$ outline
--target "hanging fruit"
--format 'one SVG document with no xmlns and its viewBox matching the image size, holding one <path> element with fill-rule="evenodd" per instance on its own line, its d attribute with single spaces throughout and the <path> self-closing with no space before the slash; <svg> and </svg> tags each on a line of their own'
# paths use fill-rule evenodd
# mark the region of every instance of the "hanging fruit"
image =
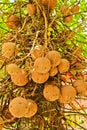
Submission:
<svg viewBox="0 0 87 130">
<path fill-rule="evenodd" d="M 23 117 L 24 117 L 25 114 L 28 110 L 28 102 L 25 98 L 21 97 L 17 97 L 13 98 L 10 102 L 9 106 L 9 110 L 12 115 L 13 116 L 18 118 Z"/>
<path fill-rule="evenodd" d="M 37 105 L 35 101 L 31 99 L 27 99 L 28 105 L 28 109 L 24 116 L 24 117 L 29 118 L 30 118 L 35 115 L 38 109 Z"/>
<path fill-rule="evenodd" d="M 61 56 L 59 52 L 54 50 L 50 51 L 46 54 L 46 57 L 50 60 L 52 67 L 55 67 L 59 65 L 61 61 Z"/>
<path fill-rule="evenodd" d="M 61 95 L 59 99 L 59 102 L 62 103 L 68 103 L 72 102 L 75 98 L 76 94 L 76 91 L 74 87 L 70 85 L 65 85 L 61 87 Z"/>
<path fill-rule="evenodd" d="M 7 72 L 11 75 L 15 74 L 13 73 L 18 73 L 19 69 L 17 65 L 14 63 L 12 63 L 8 65 L 7 68 Z"/>
<path fill-rule="evenodd" d="M 64 17 L 63 20 L 65 23 L 69 23 L 72 22 L 73 18 L 73 16 L 71 15 Z"/>
<path fill-rule="evenodd" d="M 49 9 L 54 9 L 57 3 L 57 0 L 42 0 L 42 5 L 43 5 Z"/>
<path fill-rule="evenodd" d="M 21 69 L 19 69 L 15 72 L 11 74 L 11 79 L 14 84 L 18 86 L 23 86 L 27 84 L 29 80 L 28 79 L 28 75 L 26 71 L 20 68 Z"/>
<path fill-rule="evenodd" d="M 61 59 L 61 61 L 58 67 L 58 69 L 60 73 L 64 73 L 68 71 L 70 67 L 70 62 L 66 59 Z"/>
<path fill-rule="evenodd" d="M 7 42 L 3 44 L 2 47 L 2 56 L 3 56 L 7 58 L 11 58 L 9 57 L 15 56 L 16 52 L 15 54 L 16 50 L 16 44 L 12 42 Z"/>
<path fill-rule="evenodd" d="M 36 10 L 35 5 L 33 4 L 27 4 L 27 11 L 29 15 L 34 15 Z"/>
<path fill-rule="evenodd" d="M 51 66 L 50 60 L 48 58 L 44 57 L 40 57 L 36 59 L 34 63 L 34 67 L 35 71 L 39 72 L 40 73 L 46 73 L 50 70 Z"/>
<path fill-rule="evenodd" d="M 60 89 L 58 88 L 59 87 L 52 83 L 46 83 L 44 86 L 43 93 L 44 97 L 49 101 L 57 101 L 55 100 L 59 99 L 60 93 Z"/>
<path fill-rule="evenodd" d="M 77 5 L 73 5 L 71 8 L 71 12 L 75 14 L 75 13 L 79 13 L 79 6 Z"/>
<path fill-rule="evenodd" d="M 31 72 L 31 77 L 34 82 L 40 84 L 44 83 L 48 80 L 49 76 L 49 75 L 48 71 L 47 73 L 40 73 L 34 70 Z"/>
<path fill-rule="evenodd" d="M 20 20 L 18 16 L 14 15 L 11 15 L 7 18 L 6 23 L 7 27 L 11 29 L 17 29 L 20 23 Z"/>
<path fill-rule="evenodd" d="M 79 95 L 85 95 L 86 97 L 87 91 L 87 82 L 86 82 L 83 80 L 77 80 L 73 83 L 73 87 L 74 86 L 76 90 Z"/>
<path fill-rule="evenodd" d="M 0 117 L 0 130 L 2 130 L 4 125 L 2 117 Z"/>
</svg>

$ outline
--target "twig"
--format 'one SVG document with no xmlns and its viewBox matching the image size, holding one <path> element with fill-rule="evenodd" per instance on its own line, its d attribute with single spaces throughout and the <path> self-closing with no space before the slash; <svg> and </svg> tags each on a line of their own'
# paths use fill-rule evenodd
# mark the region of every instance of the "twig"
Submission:
<svg viewBox="0 0 87 130">
<path fill-rule="evenodd" d="M 22 28 L 17 32 L 21 32 L 24 28 L 26 24 L 28 17 L 26 17 L 22 26 Z"/>
<path fill-rule="evenodd" d="M 52 21 L 49 25 L 49 27 L 51 27 L 53 23 L 54 23 L 56 19 L 60 17 L 59 13 L 57 13 L 55 17 L 54 17 Z"/>
<path fill-rule="evenodd" d="M 71 122 L 75 124 L 84 130 L 87 130 L 87 129 L 77 123 L 76 122 L 69 119 L 65 117 L 64 118 L 64 119 Z M 69 125 L 69 122 L 68 123 Z"/>
<path fill-rule="evenodd" d="M 34 40 L 33 39 L 33 43 L 31 49 L 33 49 L 35 45 L 36 41 L 40 31 L 37 31 L 36 34 L 36 36 Z"/>
<path fill-rule="evenodd" d="M 48 45 L 47 38 L 47 29 L 48 25 L 47 18 L 43 7 L 43 10 L 42 8 L 38 2 L 36 1 L 38 0 L 34 0 L 37 5 L 40 9 L 43 15 L 45 23 L 45 29 L 44 38 L 45 40 L 44 47 L 48 48 L 47 47 L 47 43 Z"/>
<path fill-rule="evenodd" d="M 47 38 L 47 30 L 48 24 L 46 15 L 44 11 L 42 11 L 44 17 L 45 23 L 45 32 L 44 36 L 45 40 L 44 46 L 47 48 L 47 43 L 48 45 Z"/>
</svg>

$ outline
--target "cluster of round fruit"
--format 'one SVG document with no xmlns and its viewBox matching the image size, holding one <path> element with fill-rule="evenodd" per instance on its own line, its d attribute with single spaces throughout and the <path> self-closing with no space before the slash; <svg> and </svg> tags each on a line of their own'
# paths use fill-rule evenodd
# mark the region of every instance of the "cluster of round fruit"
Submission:
<svg viewBox="0 0 87 130">
<path fill-rule="evenodd" d="M 2 56 L 6 58 L 11 58 L 11 57 L 16 55 L 17 53 L 17 48 L 15 43 L 13 42 L 6 42 L 2 44 Z"/>
<path fill-rule="evenodd" d="M 40 47 L 36 47 L 33 49 L 31 49 L 31 56 L 33 60 L 35 60 L 34 62 L 33 71 L 31 71 L 31 76 L 33 81 L 37 83 L 41 84 L 47 81 L 50 75 L 51 76 L 55 76 L 58 72 L 63 73 L 69 70 L 70 66 L 70 64 L 68 60 L 66 59 L 62 59 L 60 53 L 56 51 L 53 50 L 48 52 L 44 57 L 43 54 L 43 48 L 41 45 Z M 20 68 L 18 68 L 16 64 L 9 64 L 7 68 L 8 73 L 11 75 L 11 78 L 14 83 L 19 86 L 23 86 L 27 84 L 28 83 L 28 79 L 27 77 L 28 75 L 26 71 Z M 7 42 L 2 45 L 2 54 L 5 58 L 9 58 L 8 59 L 17 54 L 17 48 L 15 43 L 11 42 Z"/>
<path fill-rule="evenodd" d="M 32 80 L 37 83 L 41 84 L 47 81 L 50 76 L 52 77 L 56 75 L 57 74 L 59 73 L 57 72 L 64 73 L 68 71 L 70 67 L 70 63 L 67 59 L 61 58 L 61 56 L 59 52 L 54 50 L 48 51 L 45 55 L 45 56 L 41 56 L 41 54 L 43 55 L 43 53 L 40 52 L 44 52 L 42 51 L 38 48 L 35 48 L 31 50 L 31 54 L 32 58 L 36 61 L 34 61 L 33 69 L 31 73 Z"/>
<path fill-rule="evenodd" d="M 61 57 L 60 53 L 54 50 L 50 51 L 47 52 L 43 58 L 43 56 L 41 57 L 43 51 L 38 48 L 35 48 L 31 50 L 31 55 L 34 61 L 34 65 L 33 70 L 31 73 L 32 80 L 37 83 L 40 84 L 44 83 L 44 87 L 43 92 L 44 97 L 49 101 L 54 101 L 58 99 L 59 99 L 60 104 L 61 103 L 68 103 L 72 101 L 73 99 L 74 101 L 75 96 L 79 94 L 80 95 L 82 95 L 87 96 L 87 82 L 86 82 L 82 80 L 78 80 L 74 78 L 74 81 L 73 79 L 71 85 L 61 84 L 61 86 L 56 85 L 56 83 L 54 81 L 52 82 L 47 78 L 52 77 L 58 74 L 59 72 L 62 75 L 68 71 L 69 71 L 70 67 L 70 63 L 67 59 L 61 58 Z"/>
<path fill-rule="evenodd" d="M 13 116 L 17 118 L 25 117 L 29 118 L 36 114 L 38 108 L 36 102 L 35 101 L 31 99 L 27 99 L 20 96 L 18 97 L 16 97 L 11 100 L 9 106 L 9 111 L 11 114 Z"/>
<path fill-rule="evenodd" d="M 43 94 L 46 100 L 47 99 L 49 101 L 54 101 L 58 100 L 60 102 L 58 103 L 63 103 L 64 104 L 69 103 L 73 101 L 75 99 L 76 95 L 85 96 L 87 96 L 87 82 L 86 82 L 82 80 L 76 80 L 71 84 L 73 85 L 63 85 L 59 86 L 54 83 L 56 82 L 51 82 L 51 81 L 44 84 Z"/>
<path fill-rule="evenodd" d="M 31 50 L 31 54 L 32 58 L 36 61 L 34 61 L 34 65 L 33 69 L 31 73 L 31 77 L 33 81 L 39 84 L 40 84 L 44 83 L 43 94 L 43 95 L 48 101 L 52 101 L 59 100 L 60 103 L 68 103 L 72 101 L 72 99 L 73 101 L 76 95 L 76 91 L 75 88 L 69 85 L 65 85 L 60 87 L 61 86 L 55 85 L 57 84 L 53 81 L 47 80 L 50 78 L 48 77 L 53 77 L 57 75 L 58 73 L 62 74 L 66 72 L 70 69 L 70 63 L 67 59 L 61 58 L 61 56 L 59 52 L 54 50 L 49 51 L 45 54 L 46 55 L 41 57 L 41 52 L 44 52 L 38 48 L 35 48 Z"/>
<path fill-rule="evenodd" d="M 70 9 L 68 6 L 64 5 L 63 5 L 60 10 L 61 14 L 62 12 L 63 17 L 63 21 L 67 23 L 72 22 L 73 18 L 73 15 L 79 13 L 79 6 L 77 5 L 72 5 Z M 6 23 L 7 27 L 11 29 L 17 29 L 19 27 L 20 23 L 20 18 L 18 16 L 14 15 L 11 15 L 7 18 Z M 57 3 L 57 0 L 37 0 L 37 2 L 36 2 L 38 6 L 41 6 L 39 7 L 44 6 L 45 8 L 52 9 L 50 10 L 54 9 Z M 38 8 L 37 10 L 36 4 L 30 3 L 26 5 L 27 12 L 30 16 L 36 14 L 37 13 L 38 15 L 38 11 L 40 14 L 40 10 Z"/>
<path fill-rule="evenodd" d="M 6 23 L 7 27 L 11 29 L 17 29 L 19 27 L 20 23 L 20 18 L 16 15 L 12 14 L 14 15 L 11 15 L 7 18 Z M 37 0 L 38 5 L 37 3 L 37 5 L 43 6 L 50 9 L 54 9 L 55 5 L 56 7 L 57 1 L 58 0 Z M 37 12 L 39 11 L 36 11 L 37 9 L 36 5 L 32 3 L 31 5 L 30 3 L 26 5 L 27 12 L 30 16 L 35 14 Z"/>
<path fill-rule="evenodd" d="M 35 101 L 31 99 L 27 99 L 20 96 L 13 98 L 10 102 L 8 108 L 9 113 L 13 122 L 14 120 L 14 118 L 19 118 L 24 117 L 29 118 L 35 115 L 38 109 L 37 105 Z M 10 121 L 12 121 L 10 120 L 4 121 L 2 117 L 0 117 L 0 130 L 2 130 L 4 126 L 4 123 Z"/>
<path fill-rule="evenodd" d="M 43 53 L 44 50 L 42 46 L 37 46 L 30 50 L 31 57 L 34 62 L 33 66 L 33 70 L 29 70 L 31 71 L 31 76 L 32 80 L 36 83 L 41 84 L 45 83 L 45 86 L 47 84 L 49 77 L 53 77 L 60 73 L 61 75 L 68 71 L 69 71 L 70 67 L 70 62 L 66 59 L 62 58 L 59 52 L 54 50 L 48 51 L 47 51 L 45 55 L 43 55 L 44 51 Z M 7 72 L 10 74 L 11 78 L 11 79 L 15 85 L 20 86 L 24 86 L 29 82 L 28 73 L 23 69 L 18 67 L 15 63 L 12 63 L 7 66 Z M 16 47 L 15 43 L 9 42 L 5 43 L 4 43 L 2 47 L 2 53 L 4 57 L 9 58 L 14 55 L 15 49 L 16 51 Z M 81 81 L 76 82 L 78 81 L 76 80 L 73 85 L 74 86 L 73 90 L 75 88 L 73 96 L 75 97 L 75 92 L 82 95 L 87 95 L 87 87 L 83 87 L 86 86 L 87 86 L 87 84 L 85 81 L 85 86 L 82 80 L 82 84 Z M 57 86 L 56 87 L 58 89 L 57 100 L 60 96 L 60 92 L 62 93 L 62 95 L 68 96 L 67 98 L 69 98 L 69 94 L 65 94 L 65 89 L 63 94 L 63 89 L 65 88 L 67 90 L 67 87 L 62 86 L 64 87 Z M 49 91 L 51 95 L 51 97 L 50 101 L 52 100 L 53 102 L 52 95 L 52 91 L 54 96 L 55 95 L 57 91 L 55 92 L 54 93 L 55 89 L 50 92 L 51 90 L 49 86 Z M 62 96 L 59 101 L 65 103 L 61 100 L 63 100 Z M 54 86 L 53 83 L 49 85 L 51 86 Z M 72 90 L 71 85 L 69 88 L 68 86 L 68 91 L 71 87 Z M 44 92 L 44 97 L 46 97 L 46 95 Z M 83 85 L 81 87 L 80 83 L 81 84 Z M 60 88 L 62 90 L 60 91 L 59 88 Z M 65 101 L 66 103 L 69 101 Z M 74 91 L 70 92 L 73 93 L 73 92 Z M 55 98 L 54 100 L 56 100 Z M 64 98 L 65 100 L 65 97 Z"/>
<path fill-rule="evenodd" d="M 63 16 L 63 21 L 67 23 L 72 22 L 73 18 L 74 13 L 75 14 L 78 14 L 79 12 L 79 6 L 77 5 L 72 5 L 71 8 L 65 5 L 63 5 L 60 10 Z"/>
<path fill-rule="evenodd" d="M 44 98 L 48 100 L 49 101 L 54 101 L 58 100 L 61 103 L 69 103 L 73 101 L 74 100 L 77 93 L 78 92 L 79 94 L 83 94 L 85 92 L 86 92 L 85 94 L 87 94 L 87 84 L 86 82 L 80 80 L 76 80 L 73 85 L 74 86 L 68 85 L 61 86 L 61 89 L 57 84 L 56 86 L 54 82 L 48 82 L 44 84 L 43 93 Z M 14 97 L 16 98 L 12 99 L 9 105 L 9 110 L 12 116 L 19 118 L 24 117 L 30 118 L 31 117 L 35 115 L 38 109 L 37 104 L 31 99 L 26 99 L 22 97 Z"/>
<path fill-rule="evenodd" d="M 87 82 L 81 80 L 77 80 L 72 84 L 74 85 L 67 85 L 61 86 L 61 87 L 55 84 L 55 82 L 51 81 L 50 82 L 46 82 L 44 85 L 43 91 L 43 95 L 45 99 L 52 102 L 53 101 L 54 101 L 58 100 L 60 104 L 61 103 L 63 103 L 64 104 L 72 102 L 75 98 L 76 95 L 78 94 L 82 95 L 86 95 L 87 97 Z M 16 118 L 19 118 L 23 117 L 30 118 L 36 114 L 38 110 L 38 107 L 35 101 L 31 99 L 27 99 L 20 96 L 14 98 L 10 101 L 9 106 L 8 108 L 11 115 Z M 2 129 L 4 124 L 3 120 L 0 116 L 0 128 Z"/>
<path fill-rule="evenodd" d="M 61 87 L 57 85 L 56 86 L 54 82 L 49 82 L 51 83 L 45 83 L 44 87 L 43 92 L 44 97 L 49 101 L 56 101 L 57 100 L 61 103 L 68 103 L 72 102 L 75 98 L 76 94 L 76 91 L 74 87 L 70 85 L 63 85 L 65 86 L 62 85 Z"/>
<path fill-rule="evenodd" d="M 40 6 L 44 6 L 46 8 L 50 9 L 54 9 L 57 3 L 57 0 L 37 0 L 37 2 Z M 33 4 L 27 4 L 27 11 L 29 15 L 32 15 L 36 13 L 36 6 Z"/>
</svg>

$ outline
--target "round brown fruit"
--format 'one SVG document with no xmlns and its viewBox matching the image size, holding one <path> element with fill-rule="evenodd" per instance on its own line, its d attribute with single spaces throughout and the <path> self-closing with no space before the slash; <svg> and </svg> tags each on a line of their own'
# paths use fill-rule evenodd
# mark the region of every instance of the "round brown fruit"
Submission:
<svg viewBox="0 0 87 130">
<path fill-rule="evenodd" d="M 49 72 L 49 76 L 53 76 L 52 77 L 56 75 L 58 72 L 58 68 L 56 67 L 52 67 L 50 71 Z"/>
<path fill-rule="evenodd" d="M 45 98 L 49 101 L 57 101 L 55 100 L 59 99 L 60 93 L 60 89 L 55 85 L 51 83 L 52 84 L 48 84 L 46 83 L 43 90 L 43 94 Z"/>
<path fill-rule="evenodd" d="M 65 16 L 69 15 L 70 11 L 69 7 L 68 7 L 65 5 L 63 5 L 60 10 L 63 16 Z"/>
<path fill-rule="evenodd" d="M 28 110 L 25 114 L 24 117 L 29 118 L 35 115 L 37 111 L 38 108 L 36 102 L 31 99 L 26 100 L 28 101 Z"/>
<path fill-rule="evenodd" d="M 64 73 L 68 71 L 70 67 L 70 62 L 66 59 L 61 59 L 61 63 L 59 64 L 58 69 L 60 73 Z"/>
<path fill-rule="evenodd" d="M 14 63 L 12 63 L 8 65 L 7 68 L 7 72 L 11 75 L 15 73 L 16 71 L 18 74 L 19 69 L 18 66 Z"/>
<path fill-rule="evenodd" d="M 71 8 L 71 12 L 74 13 L 79 13 L 79 6 L 77 5 L 73 5 Z"/>
<path fill-rule="evenodd" d="M 34 70 L 31 74 L 31 77 L 33 81 L 40 84 L 44 83 L 48 80 L 49 76 L 49 75 L 48 71 L 47 73 L 39 73 L 35 71 Z"/>
<path fill-rule="evenodd" d="M 36 9 L 34 4 L 27 4 L 27 11 L 29 15 L 34 15 L 35 13 L 35 11 Z"/>
<path fill-rule="evenodd" d="M 65 85 L 61 87 L 61 95 L 59 99 L 59 102 L 62 103 L 68 103 L 72 102 L 75 98 L 76 94 L 76 91 L 74 87 L 69 85 Z"/>
<path fill-rule="evenodd" d="M 73 84 L 73 85 L 75 88 L 78 94 L 83 95 L 84 95 L 87 89 L 87 82 L 85 82 L 82 80 L 76 80 Z"/>
<path fill-rule="evenodd" d="M 48 8 L 50 9 L 54 9 L 57 3 L 57 0 L 42 0 L 42 5 L 43 5 Z"/>
<path fill-rule="evenodd" d="M 18 16 L 14 15 L 12 15 L 8 17 L 6 21 L 6 24 L 8 28 L 12 29 L 16 29 L 19 25 L 19 21 L 20 21 Z"/>
<path fill-rule="evenodd" d="M 11 79 L 14 84 L 18 86 L 23 86 L 27 84 L 28 82 L 28 75 L 26 71 L 22 69 L 19 69 L 19 70 L 11 75 Z"/>
<path fill-rule="evenodd" d="M 71 15 L 69 16 L 67 16 L 63 18 L 63 20 L 65 23 L 69 23 L 72 22 L 73 18 L 73 16 Z"/>
<path fill-rule="evenodd" d="M 35 48 L 31 49 L 30 53 L 33 60 L 37 60 L 36 59 L 43 56 L 43 47 L 41 46 L 36 46 Z"/>
<path fill-rule="evenodd" d="M 7 58 L 11 58 L 10 57 L 15 55 L 15 52 L 16 44 L 12 42 L 6 42 L 8 43 L 4 43 L 2 46 L 2 55 Z"/>
<path fill-rule="evenodd" d="M 17 117 L 17 118 L 24 117 L 25 114 L 28 110 L 28 103 L 26 99 L 22 97 L 17 97 L 13 99 L 12 99 L 9 105 L 9 110 L 12 116 Z"/>
<path fill-rule="evenodd" d="M 87 96 L 87 88 L 86 91 L 83 93 L 82 94 L 83 96 Z"/>
<path fill-rule="evenodd" d="M 48 58 L 44 57 L 40 57 L 35 60 L 34 65 L 35 71 L 37 71 L 39 73 L 46 73 L 50 70 L 51 66 L 50 60 Z"/>
<path fill-rule="evenodd" d="M 61 61 L 61 57 L 60 53 L 54 50 L 50 51 L 46 54 L 46 56 L 50 61 L 52 65 L 52 67 L 55 67 L 59 65 Z"/>
<path fill-rule="evenodd" d="M 3 124 L 4 125 L 2 117 L 0 117 L 0 130 L 4 129 L 3 128 Z"/>
</svg>

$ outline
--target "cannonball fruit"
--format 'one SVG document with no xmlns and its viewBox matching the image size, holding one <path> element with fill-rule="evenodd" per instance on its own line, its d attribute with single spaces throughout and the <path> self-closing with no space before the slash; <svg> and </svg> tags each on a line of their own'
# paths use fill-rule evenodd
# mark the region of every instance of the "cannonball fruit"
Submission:
<svg viewBox="0 0 87 130">
<path fill-rule="evenodd" d="M 19 70 L 11 75 L 11 79 L 14 84 L 18 86 L 23 86 L 27 84 L 28 82 L 28 75 L 26 71 L 22 69 L 19 69 Z"/>
<path fill-rule="evenodd" d="M 16 29 L 19 25 L 19 21 L 20 21 L 18 16 L 14 15 L 12 15 L 8 17 L 6 21 L 6 24 L 8 28 L 12 29 Z"/>
<path fill-rule="evenodd" d="M 79 95 L 86 95 L 87 87 L 87 82 L 86 82 L 82 80 L 77 80 L 73 83 L 73 87 L 74 86 L 76 90 Z"/>
<path fill-rule="evenodd" d="M 49 76 L 53 76 L 52 77 L 56 75 L 58 72 L 58 68 L 56 67 L 52 67 L 49 72 Z"/>
<path fill-rule="evenodd" d="M 0 119 L 0 130 L 2 130 L 4 123 L 3 125 L 3 120 L 1 116 Z"/>
<path fill-rule="evenodd" d="M 34 4 L 27 4 L 27 11 L 29 15 L 34 15 L 35 13 L 35 9 L 36 11 L 35 6 Z"/>
<path fill-rule="evenodd" d="M 55 100 L 59 99 L 60 93 L 60 89 L 58 88 L 59 87 L 51 83 L 47 84 L 47 82 L 44 86 L 43 92 L 43 96 L 47 99 L 45 100 L 52 101 L 57 101 Z"/>
<path fill-rule="evenodd" d="M 63 16 L 65 16 L 69 15 L 70 11 L 69 7 L 68 7 L 65 5 L 63 5 L 60 10 Z"/>
<path fill-rule="evenodd" d="M 36 46 L 35 48 L 31 49 L 30 53 L 33 60 L 37 60 L 36 59 L 43 56 L 43 47 L 41 46 Z"/>
<path fill-rule="evenodd" d="M 50 60 L 52 67 L 55 67 L 59 65 L 61 61 L 61 56 L 59 52 L 54 50 L 50 51 L 46 54 L 46 57 Z"/>
<path fill-rule="evenodd" d="M 72 102 L 75 98 L 76 94 L 76 91 L 74 87 L 70 85 L 64 85 L 63 87 L 62 85 L 60 92 L 61 90 L 61 95 L 59 99 L 59 102 L 62 103 L 68 103 Z"/>
<path fill-rule="evenodd" d="M 34 70 L 33 72 L 32 70 L 31 76 L 32 80 L 37 83 L 40 84 L 41 84 L 47 81 L 49 77 L 49 73 L 48 72 L 46 73 L 40 73 Z"/>
<path fill-rule="evenodd" d="M 67 72 L 69 70 L 70 66 L 70 62 L 66 59 L 61 59 L 61 61 L 58 67 L 59 72 L 62 73 Z"/>
<path fill-rule="evenodd" d="M 12 63 L 8 65 L 7 68 L 7 72 L 11 75 L 17 72 L 18 74 L 19 69 L 17 65 L 14 63 Z"/>
<path fill-rule="evenodd" d="M 87 96 L 87 88 L 86 91 L 83 93 L 82 94 L 83 96 Z"/>
<path fill-rule="evenodd" d="M 43 5 L 48 8 L 50 9 L 54 9 L 57 3 L 57 0 L 42 0 L 42 5 Z"/>
<path fill-rule="evenodd" d="M 37 111 L 38 108 L 36 103 L 34 103 L 36 102 L 31 99 L 26 100 L 28 101 L 28 109 L 24 116 L 24 117 L 29 118 L 35 115 Z"/>
<path fill-rule="evenodd" d="M 22 97 L 14 97 L 16 98 L 12 99 L 9 105 L 9 110 L 12 116 L 19 118 L 24 116 L 25 114 L 28 110 L 28 103 L 26 99 Z"/>
<path fill-rule="evenodd" d="M 46 73 L 50 70 L 51 66 L 50 60 L 48 58 L 44 57 L 40 57 L 35 60 L 34 65 L 35 71 L 37 71 L 39 73 Z"/>
<path fill-rule="evenodd" d="M 27 73 L 24 69 L 18 68 L 19 67 L 15 64 L 9 64 L 7 67 L 7 72 L 10 74 L 12 82 L 16 85 L 19 86 L 23 86 L 27 84 L 28 82 L 28 74 Z"/>
<path fill-rule="evenodd" d="M 71 12 L 74 13 L 79 13 L 79 6 L 77 5 L 73 5 L 71 8 Z"/>
<path fill-rule="evenodd" d="M 7 58 L 11 58 L 10 57 L 15 55 L 16 44 L 12 42 L 7 42 L 3 44 L 2 47 L 2 55 Z"/>
<path fill-rule="evenodd" d="M 31 99 L 26 99 L 22 97 L 18 96 L 20 97 L 14 97 L 16 98 L 12 99 L 9 105 L 9 111 L 11 114 L 13 116 L 17 118 L 25 117 L 29 118 L 35 115 L 37 111 L 37 104 L 35 103 L 36 102 Z"/>
<path fill-rule="evenodd" d="M 64 17 L 63 20 L 65 23 L 69 23 L 72 22 L 73 18 L 73 16 L 71 15 Z"/>
</svg>

